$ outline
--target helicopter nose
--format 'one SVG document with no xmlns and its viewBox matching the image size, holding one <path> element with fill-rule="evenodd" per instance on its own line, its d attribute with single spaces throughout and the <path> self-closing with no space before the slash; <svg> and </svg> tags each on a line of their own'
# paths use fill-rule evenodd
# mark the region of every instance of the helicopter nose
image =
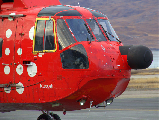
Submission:
<svg viewBox="0 0 159 120">
<path fill-rule="evenodd" d="M 150 49 L 147 47 L 140 45 L 138 46 L 120 46 L 119 48 L 122 56 L 123 55 L 127 55 L 127 61 L 129 66 L 133 69 L 143 69 L 148 68 L 151 64 L 153 60 L 153 55 Z"/>
</svg>

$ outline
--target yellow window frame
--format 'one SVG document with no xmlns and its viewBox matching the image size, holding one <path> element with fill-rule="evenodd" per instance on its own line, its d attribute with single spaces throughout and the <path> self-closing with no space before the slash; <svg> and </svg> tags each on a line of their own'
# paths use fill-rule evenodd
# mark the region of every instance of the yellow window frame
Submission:
<svg viewBox="0 0 159 120">
<path fill-rule="evenodd" d="M 54 28 L 53 29 L 54 33 L 54 37 L 55 49 L 54 50 L 50 50 L 36 51 L 34 50 L 35 48 L 35 38 L 37 26 L 37 21 L 40 20 L 50 20 L 50 18 L 36 18 L 36 20 L 34 32 L 33 43 L 33 53 L 37 53 L 46 52 L 55 52 L 57 50 L 57 46 L 56 35 L 55 22 L 55 21 L 52 17 L 51 20 L 53 20 L 53 21 L 54 26 L 53 24 Z"/>
</svg>

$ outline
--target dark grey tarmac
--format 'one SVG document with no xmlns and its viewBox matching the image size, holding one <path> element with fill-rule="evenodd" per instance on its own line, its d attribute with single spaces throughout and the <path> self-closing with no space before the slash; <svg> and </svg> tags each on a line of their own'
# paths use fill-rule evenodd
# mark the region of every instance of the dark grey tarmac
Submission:
<svg viewBox="0 0 159 120">
<path fill-rule="evenodd" d="M 115 99 L 113 103 L 105 108 L 98 108 L 92 107 L 94 108 L 89 109 L 74 111 L 68 111 L 66 115 L 63 115 L 62 111 L 54 111 L 54 113 L 58 114 L 61 118 L 63 120 L 159 120 L 159 98 L 157 95 L 156 97 L 146 98 L 120 98 Z M 43 113 L 40 111 L 22 111 L 18 110 L 18 111 L 9 112 L 5 113 L 0 113 L 0 120 L 36 120 L 39 115 Z"/>
</svg>

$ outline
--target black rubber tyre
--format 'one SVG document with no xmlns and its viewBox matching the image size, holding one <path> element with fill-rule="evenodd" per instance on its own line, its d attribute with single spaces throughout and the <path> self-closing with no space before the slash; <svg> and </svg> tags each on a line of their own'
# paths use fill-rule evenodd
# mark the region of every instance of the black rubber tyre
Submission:
<svg viewBox="0 0 159 120">
<path fill-rule="evenodd" d="M 53 114 L 52 116 L 54 119 L 55 120 L 61 120 L 61 119 L 57 114 Z"/>
<path fill-rule="evenodd" d="M 52 120 L 52 119 L 49 115 L 45 114 L 41 114 L 37 119 L 38 120 Z"/>
</svg>

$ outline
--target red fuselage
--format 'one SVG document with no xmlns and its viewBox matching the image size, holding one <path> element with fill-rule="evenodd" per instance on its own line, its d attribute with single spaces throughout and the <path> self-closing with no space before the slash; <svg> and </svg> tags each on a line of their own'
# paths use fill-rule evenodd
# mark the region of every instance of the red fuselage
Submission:
<svg viewBox="0 0 159 120">
<path fill-rule="evenodd" d="M 15 110 L 73 110 L 86 108 L 90 107 L 90 101 L 93 101 L 92 107 L 93 106 L 111 98 L 114 98 L 122 94 L 126 88 L 129 82 L 131 74 L 131 69 L 128 64 L 126 55 L 122 55 L 118 47 L 123 45 L 118 39 L 109 22 L 107 23 L 108 19 L 106 16 L 98 12 L 88 9 L 76 6 L 51 6 L 49 7 L 36 7 L 25 9 L 21 9 L 19 8 L 10 10 L 4 9 L 0 14 L 0 37 L 2 49 L 2 54 L 0 57 L 0 112 Z M 83 106 L 79 106 L 79 100 L 84 99 L 87 101 Z"/>
</svg>

